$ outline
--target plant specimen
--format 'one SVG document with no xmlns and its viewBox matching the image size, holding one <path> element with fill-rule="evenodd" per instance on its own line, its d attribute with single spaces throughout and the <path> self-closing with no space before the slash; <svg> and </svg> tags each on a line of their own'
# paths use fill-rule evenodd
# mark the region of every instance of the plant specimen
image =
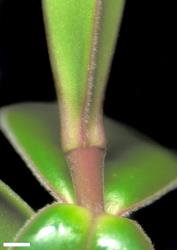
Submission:
<svg viewBox="0 0 177 250">
<path fill-rule="evenodd" d="M 51 63 L 55 81 L 59 104 L 35 103 L 16 104 L 2 109 L 0 123 L 3 132 L 43 186 L 52 194 L 56 202 L 43 208 L 42 210 L 35 212 L 1 181 L 0 186 L 0 233 L 1 241 L 30 242 L 32 250 L 45 249 L 80 249 L 135 250 L 146 250 L 154 249 L 153 245 L 140 226 L 133 220 L 126 218 L 134 211 L 150 203 L 175 187 L 177 182 L 177 160 L 175 155 L 152 141 L 132 130 L 107 118 L 103 118 L 102 106 L 105 86 L 107 79 L 125 2 L 121 0 L 43 0 L 44 19 Z"/>
</svg>

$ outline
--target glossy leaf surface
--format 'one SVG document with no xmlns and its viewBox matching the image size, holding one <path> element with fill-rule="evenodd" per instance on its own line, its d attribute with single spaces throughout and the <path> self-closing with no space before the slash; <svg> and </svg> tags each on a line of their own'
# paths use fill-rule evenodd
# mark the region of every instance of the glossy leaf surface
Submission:
<svg viewBox="0 0 177 250">
<path fill-rule="evenodd" d="M 0 249 L 2 249 L 2 243 L 6 241 L 12 241 L 12 240 L 17 233 L 18 231 L 24 224 L 33 214 L 33 210 L 15 193 L 5 184 L 1 181 L 0 182 Z"/>
<path fill-rule="evenodd" d="M 91 250 L 105 250 L 103 249 L 110 250 L 152 250 L 154 249 L 151 242 L 147 236 L 145 234 L 139 225 L 133 221 L 126 218 L 122 218 L 104 214 L 97 219 L 92 229 L 91 233 L 90 233 L 92 237 L 90 237 L 91 239 L 88 244 L 89 245 L 88 249 Z"/>
<path fill-rule="evenodd" d="M 86 209 L 72 205 L 61 204 L 61 205 L 54 204 L 52 206 L 45 208 L 32 218 L 20 233 L 16 240 L 18 242 L 31 242 L 30 250 L 59 250 L 74 250 L 83 249 L 86 241 L 91 219 L 91 215 Z M 21 247 L 15 249 L 26 249 Z"/>
<path fill-rule="evenodd" d="M 95 218 L 92 217 L 90 212 L 84 208 L 73 205 L 59 204 L 54 204 L 42 210 L 29 221 L 20 232 L 15 241 L 22 242 L 31 242 L 30 250 L 35 250 L 72 250 L 101 250 L 105 249 L 110 250 L 131 250 L 154 250 L 149 240 L 140 227 L 132 221 L 125 218 L 119 218 L 105 214 Z M 14 248 L 17 249 L 24 249 L 22 248 Z"/>
<path fill-rule="evenodd" d="M 102 109 L 102 102 L 104 90 L 116 41 L 118 30 L 119 31 L 125 0 L 69 0 L 65 1 L 61 0 L 42 0 L 44 16 L 44 21 L 46 29 L 46 33 L 49 49 L 51 62 L 58 94 L 61 117 L 61 125 L 63 142 L 65 150 L 70 150 L 77 147 L 81 142 L 86 128 L 88 136 L 86 144 L 93 145 L 103 146 L 104 140 L 102 133 L 100 113 L 100 109 Z"/>
<path fill-rule="evenodd" d="M 105 205 L 107 213 L 116 214 L 125 214 L 130 211 L 135 210 L 144 205 L 151 202 L 175 187 L 177 182 L 177 161 L 176 156 L 158 145 L 132 130 L 118 123 L 112 121 L 106 118 L 105 123 L 107 138 L 108 150 L 105 165 Z M 58 200 L 60 197 L 67 202 L 75 203 L 75 199 L 68 168 L 60 150 L 58 119 L 58 112 L 55 104 L 22 104 L 8 107 L 1 111 L 1 126 L 3 131 L 28 165 L 32 169 L 35 174 L 40 175 L 40 180 L 53 194 Z"/>
</svg>

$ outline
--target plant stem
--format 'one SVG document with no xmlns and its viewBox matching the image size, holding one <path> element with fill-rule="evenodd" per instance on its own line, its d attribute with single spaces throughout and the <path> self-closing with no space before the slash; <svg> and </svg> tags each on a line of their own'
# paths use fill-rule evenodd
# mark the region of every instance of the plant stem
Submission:
<svg viewBox="0 0 177 250">
<path fill-rule="evenodd" d="M 96 215 L 104 211 L 103 192 L 103 165 L 105 153 L 103 149 L 93 146 L 88 147 L 83 147 L 77 148 L 67 153 L 66 157 L 68 161 L 75 190 L 78 204 L 89 209 L 94 215 Z"/>
</svg>

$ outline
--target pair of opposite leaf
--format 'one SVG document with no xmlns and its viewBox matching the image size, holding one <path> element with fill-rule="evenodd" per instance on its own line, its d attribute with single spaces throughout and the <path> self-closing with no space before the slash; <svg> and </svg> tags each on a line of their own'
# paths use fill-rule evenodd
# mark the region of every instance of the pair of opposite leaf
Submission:
<svg viewBox="0 0 177 250">
<path fill-rule="evenodd" d="M 46 207 L 36 213 L 9 188 L 4 183 L 0 182 L 0 249 L 4 249 L 1 244 L 6 241 L 31 242 L 31 250 L 50 249 L 61 249 L 124 250 L 148 250 L 153 249 L 151 242 L 137 223 L 125 217 L 141 207 L 152 202 L 167 192 L 173 189 L 177 184 L 177 157 L 172 153 L 131 129 L 104 117 L 105 132 L 106 136 L 104 134 L 102 112 L 102 105 L 104 90 L 120 24 L 125 0 L 43 0 L 43 8 L 49 49 L 59 102 L 60 117 L 58 117 L 58 104 L 30 103 L 18 104 L 3 108 L 0 115 L 0 125 L 3 132 L 43 186 L 55 197 L 56 203 Z M 95 216 L 87 209 L 77 205 L 77 200 L 64 154 L 80 147 L 92 147 L 104 149 L 106 139 L 107 149 L 104 170 L 104 206 L 105 212 Z"/>
</svg>

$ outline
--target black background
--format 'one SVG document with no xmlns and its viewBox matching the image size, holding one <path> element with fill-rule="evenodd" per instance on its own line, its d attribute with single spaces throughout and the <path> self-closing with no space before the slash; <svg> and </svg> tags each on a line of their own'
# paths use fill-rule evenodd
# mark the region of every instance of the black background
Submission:
<svg viewBox="0 0 177 250">
<path fill-rule="evenodd" d="M 177 82 L 176 68 L 176 37 L 177 9 L 174 1 L 170 0 L 143 0 L 127 0 L 123 22 L 108 84 L 104 106 L 105 113 L 109 116 L 132 126 L 143 132 L 166 147 L 177 150 L 177 131 L 176 110 L 177 102 L 175 86 Z M 0 0 L 0 106 L 23 101 L 55 101 L 55 93 L 49 64 L 41 12 L 41 2 L 37 0 Z M 177 191 L 173 191 L 155 203 L 135 213 L 133 217 L 138 220 L 155 244 L 157 250 L 177 250 Z M 52 201 L 52 197 L 41 187 L 22 161 L 7 142 L 4 137 L 0 134 L 0 159 L 1 165 L 0 178 L 8 184 L 26 200 L 33 208 L 38 209 Z"/>
</svg>

